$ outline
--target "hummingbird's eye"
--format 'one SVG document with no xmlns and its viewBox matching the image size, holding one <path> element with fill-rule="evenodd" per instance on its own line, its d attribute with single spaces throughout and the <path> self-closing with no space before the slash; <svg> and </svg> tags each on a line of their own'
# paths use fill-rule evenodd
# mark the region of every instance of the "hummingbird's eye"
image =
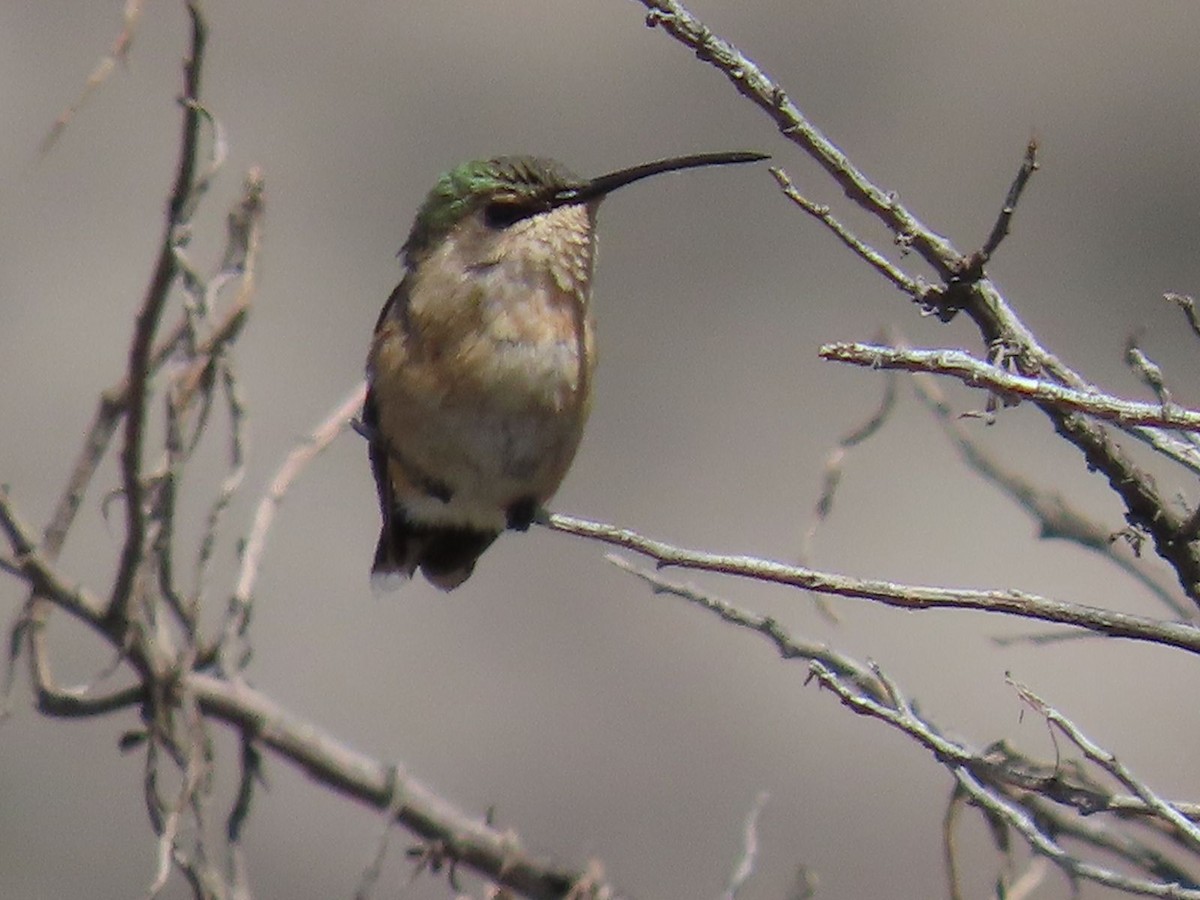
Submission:
<svg viewBox="0 0 1200 900">
<path fill-rule="evenodd" d="M 509 201 L 496 201 L 488 203 L 484 208 L 483 215 L 485 224 L 490 228 L 496 230 L 503 230 L 520 221 L 533 215 L 536 211 L 528 206 Z"/>
</svg>

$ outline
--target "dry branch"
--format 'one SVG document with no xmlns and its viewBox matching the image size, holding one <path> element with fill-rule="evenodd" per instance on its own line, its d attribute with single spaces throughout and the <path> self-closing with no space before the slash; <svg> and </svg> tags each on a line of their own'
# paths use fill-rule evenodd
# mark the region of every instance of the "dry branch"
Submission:
<svg viewBox="0 0 1200 900">
<path fill-rule="evenodd" d="M 982 611 L 1076 626 L 1101 635 L 1149 642 L 1200 653 L 1200 629 L 1193 626 L 1057 600 L 1014 589 L 1000 589 L 985 591 L 909 585 L 830 573 L 752 556 L 710 553 L 691 550 L 645 536 L 629 529 L 554 513 L 539 523 L 560 532 L 601 541 L 645 555 L 662 567 L 674 567 L 711 572 L 801 588 L 826 595 L 870 600 L 894 607 L 913 610 L 941 608 Z"/>
<path fill-rule="evenodd" d="M 983 387 L 1008 397 L 1032 401 L 1044 407 L 1055 407 L 1065 412 L 1079 412 L 1127 426 L 1149 426 L 1200 432 L 1200 412 L 1163 403 L 1151 404 L 1117 398 L 1097 391 L 1080 391 L 1049 381 L 1011 373 L 962 351 L 910 349 L 851 342 L 824 344 L 817 353 L 824 359 L 877 369 L 898 370 L 951 376 L 971 387 Z"/>
</svg>

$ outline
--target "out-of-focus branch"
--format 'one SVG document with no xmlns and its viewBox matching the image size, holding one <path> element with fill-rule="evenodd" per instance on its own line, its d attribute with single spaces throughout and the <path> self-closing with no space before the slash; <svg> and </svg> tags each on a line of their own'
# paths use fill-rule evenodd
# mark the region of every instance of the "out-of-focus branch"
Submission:
<svg viewBox="0 0 1200 900">
<path fill-rule="evenodd" d="M 1171 803 L 1161 798 L 1096 748 L 1086 748 L 1085 755 L 1114 776 L 1132 793 L 1118 796 L 1071 762 L 1038 763 L 997 744 L 979 751 L 948 737 L 909 701 L 896 681 L 875 664 L 864 665 L 825 646 L 809 642 L 788 632 L 773 620 L 610 555 L 610 561 L 649 584 L 655 593 L 676 596 L 715 614 L 724 621 L 761 635 L 776 648 L 782 659 L 808 661 L 808 677 L 835 694 L 852 712 L 887 723 L 929 751 L 960 782 L 956 798 L 967 795 L 990 817 L 993 829 L 1010 827 L 1022 833 L 1034 849 L 1061 867 L 1070 878 L 1081 877 L 1151 896 L 1200 898 L 1200 888 L 1187 872 L 1141 842 L 1089 823 L 1089 819 L 1103 813 L 1169 834 L 1176 844 L 1190 849 L 1192 839 L 1181 834 L 1195 830 L 1200 811 L 1196 804 Z M 1084 861 L 1064 851 L 1056 838 L 1066 833 L 1087 845 L 1126 861 L 1150 878 L 1134 877 Z M 953 836 L 959 801 L 952 798 L 945 825 L 948 874 L 953 895 L 958 891 Z M 1028 885 L 1042 876 L 1035 868 L 1013 882 Z M 1068 719 L 1061 727 L 1078 731 Z M 1005 835 L 999 834 L 998 845 L 1006 844 Z"/>
<path fill-rule="evenodd" d="M 743 846 L 741 855 L 722 896 L 722 900 L 736 900 L 741 890 L 755 871 L 759 847 L 758 838 L 758 822 L 768 799 L 767 792 L 761 792 L 757 797 L 752 808 L 746 817 L 743 828 Z"/>
<path fill-rule="evenodd" d="M 233 726 L 309 774 L 314 779 L 376 809 L 399 808 L 397 820 L 423 839 L 439 842 L 447 856 L 528 897 L 555 900 L 567 896 L 610 898 L 618 896 L 614 888 L 606 884 L 591 884 L 587 893 L 572 896 L 570 892 L 583 876 L 534 857 L 523 848 L 516 834 L 491 827 L 482 819 L 466 815 L 397 766 L 389 766 L 357 752 L 309 722 L 300 719 L 248 685 L 201 673 L 189 675 L 188 684 L 203 711 Z"/>
<path fill-rule="evenodd" d="M 122 15 L 122 27 L 114 41 L 108 54 L 99 61 L 89 75 L 78 98 L 60 114 L 41 143 L 39 152 L 45 154 L 52 148 L 68 125 L 94 94 L 111 76 L 119 64 L 126 62 L 144 6 L 144 0 L 126 0 Z"/>
<path fill-rule="evenodd" d="M 88 690 L 60 688 L 54 679 L 42 642 L 48 603 L 61 608 L 111 642 L 116 643 L 103 602 L 85 589 L 67 584 L 37 548 L 32 530 L 22 521 L 6 489 L 0 486 L 0 528 L 11 548 L 17 573 L 39 602 L 36 606 L 27 603 L 12 627 L 9 637 L 9 663 L 5 681 L 6 692 L 11 685 L 18 647 L 26 639 L 30 644 L 30 673 L 39 710 L 48 715 L 63 717 L 78 717 L 100 715 L 140 702 L 144 695 L 143 685 L 139 684 L 104 695 L 93 695 Z M 129 647 L 123 656 L 143 678 L 151 671 L 151 661 L 144 656 L 140 647 Z"/>
<path fill-rule="evenodd" d="M 244 636 L 268 535 L 276 513 L 291 485 L 313 459 L 325 450 L 361 410 L 366 391 L 366 383 L 361 381 L 313 431 L 306 439 L 291 451 L 278 470 L 257 507 L 252 526 L 243 546 L 239 576 L 230 603 L 221 644 L 227 655 L 239 639 Z M 240 661 L 227 658 L 222 665 L 225 672 L 233 674 L 240 666 Z"/>
<path fill-rule="evenodd" d="M 1099 634 L 1155 643 L 1200 653 L 1200 629 L 1193 626 L 1052 599 L 1013 589 L 984 591 L 909 585 L 871 579 L 861 579 L 744 555 L 715 554 L 685 549 L 624 528 L 559 514 L 551 514 L 539 523 L 558 531 L 622 547 L 653 559 L 661 567 L 674 567 L 711 572 L 801 588 L 828 595 L 869 600 L 904 609 L 952 608 L 984 611 L 1080 627 Z"/>
<path fill-rule="evenodd" d="M 818 531 L 830 514 L 841 482 L 845 461 L 850 450 L 868 440 L 881 429 L 895 408 L 896 390 L 896 377 L 891 377 L 885 380 L 884 392 L 879 405 L 864 422 L 839 438 L 836 446 L 827 454 L 822 470 L 822 489 L 801 538 L 797 562 L 805 566 L 813 564 L 813 547 Z M 817 609 L 830 621 L 837 622 L 837 615 L 823 598 L 817 596 Z"/>
<path fill-rule="evenodd" d="M 200 711 L 236 727 L 253 746 L 265 747 L 303 769 L 316 780 L 380 810 L 396 807 L 397 821 L 428 841 L 437 842 L 446 856 L 468 866 L 492 880 L 534 898 L 561 898 L 584 880 L 588 873 L 571 871 L 537 859 L 526 852 L 513 832 L 496 830 L 481 819 L 469 817 L 403 771 L 359 754 L 316 726 L 292 714 L 245 684 L 186 668 L 177 673 L 173 692 L 192 698 Z M 120 639 L 101 599 L 65 584 L 33 548 L 31 531 L 22 524 L 6 493 L 0 491 L 0 529 L 12 547 L 22 576 L 43 599 L 78 618 L 111 642 Z M 101 700 L 78 699 L 77 706 L 46 710 L 55 715 L 96 715 L 145 700 L 146 686 L 142 684 Z M 147 684 L 165 686 L 169 681 L 140 656 L 140 645 L 134 645 L 125 656 L 147 677 Z M 578 897 L 613 898 L 618 894 L 610 885 L 592 880 Z M 168 813 L 179 805 L 164 804 Z M 161 822 L 166 829 L 170 815 Z"/>
<path fill-rule="evenodd" d="M 122 487 L 126 510 L 126 536 L 109 600 L 109 615 L 117 620 L 124 617 L 145 538 L 146 526 L 142 461 L 147 384 L 155 334 L 178 268 L 175 252 L 176 244 L 184 238 L 181 227 L 184 223 L 193 189 L 201 121 L 200 84 L 207 30 L 197 0 L 187 4 L 192 30 L 189 57 L 185 64 L 182 134 L 177 172 L 169 203 L 157 262 L 136 320 L 127 369 L 128 393 L 124 442 L 120 456 Z"/>
<path fill-rule="evenodd" d="M 1000 462 L 994 455 L 986 451 L 960 417 L 955 415 L 937 381 L 930 375 L 914 373 L 909 381 L 919 399 L 929 410 L 966 465 L 973 471 L 1009 496 L 1035 520 L 1042 539 L 1069 541 L 1103 557 L 1139 582 L 1180 619 L 1192 619 L 1195 613 L 1182 605 L 1173 593 L 1146 569 L 1139 559 L 1132 559 L 1118 551 L 1126 544 L 1114 540 L 1113 530 L 1087 516 L 1060 492 L 1044 488 Z M 1055 632 L 1054 638 L 1080 634 L 1076 632 Z M 1031 640 L 1044 640 L 1042 636 L 1034 636 Z"/>
<path fill-rule="evenodd" d="M 838 342 L 823 345 L 818 352 L 821 358 L 870 368 L 921 372 L 951 376 L 971 387 L 982 387 L 1002 394 L 1069 411 L 1080 412 L 1124 425 L 1144 425 L 1200 432 L 1200 412 L 1165 404 L 1152 404 L 1121 399 L 1104 393 L 1079 391 L 1053 382 L 1011 373 L 962 351 L 942 349 L 936 350 L 908 349 L 853 342 Z"/>
<path fill-rule="evenodd" d="M 96 469 L 108 448 L 111 439 L 127 407 L 129 396 L 129 380 L 124 376 L 120 381 L 101 393 L 96 411 L 65 488 L 43 535 L 42 551 L 51 558 L 56 558 L 61 549 Z M 149 375 L 153 376 L 169 358 L 186 332 L 187 320 L 182 316 L 155 347 L 149 362 Z"/>
<path fill-rule="evenodd" d="M 218 352 L 227 343 L 218 340 L 221 330 L 220 326 L 200 347 L 190 376 L 176 379 L 176 398 L 184 403 L 201 384 L 220 375 L 230 422 L 229 453 L 229 470 L 210 506 L 203 535 L 196 554 L 192 593 L 199 603 L 208 566 L 215 548 L 218 526 L 245 475 L 245 455 L 243 433 L 245 411 L 236 377 L 224 354 Z M 238 291 L 225 320 L 239 313 L 243 322 L 257 288 L 258 262 L 261 250 L 264 212 L 264 177 L 261 168 L 254 167 L 246 174 L 241 198 L 227 216 L 227 240 L 221 264 L 214 277 L 197 285 L 205 297 L 200 305 L 205 317 L 210 313 L 220 290 L 233 279 L 237 279 Z M 227 340 L 231 343 L 237 332 L 232 332 Z M 193 314 L 189 309 L 184 314 L 189 320 Z"/>
</svg>

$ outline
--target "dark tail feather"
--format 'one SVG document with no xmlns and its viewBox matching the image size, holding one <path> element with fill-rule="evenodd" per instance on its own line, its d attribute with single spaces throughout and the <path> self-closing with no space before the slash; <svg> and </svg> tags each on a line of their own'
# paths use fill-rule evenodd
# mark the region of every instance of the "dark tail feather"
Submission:
<svg viewBox="0 0 1200 900">
<path fill-rule="evenodd" d="M 406 581 L 419 568 L 430 583 L 445 591 L 453 590 L 469 578 L 479 557 L 498 536 L 498 532 L 487 532 L 466 528 L 417 526 L 404 520 L 398 510 L 382 527 L 372 567 L 372 580 L 385 584 L 395 577 Z"/>
<path fill-rule="evenodd" d="M 381 529 L 371 569 L 372 581 L 381 587 L 395 587 L 401 582 L 411 578 L 417 566 L 417 559 L 410 551 L 413 541 L 407 527 L 399 523 L 394 528 L 386 521 Z"/>
<path fill-rule="evenodd" d="M 449 591 L 463 583 L 473 572 L 477 559 L 493 542 L 498 536 L 498 532 L 486 532 L 463 528 L 434 529 L 426 533 L 420 561 L 421 571 L 430 582 L 442 590 Z"/>
</svg>

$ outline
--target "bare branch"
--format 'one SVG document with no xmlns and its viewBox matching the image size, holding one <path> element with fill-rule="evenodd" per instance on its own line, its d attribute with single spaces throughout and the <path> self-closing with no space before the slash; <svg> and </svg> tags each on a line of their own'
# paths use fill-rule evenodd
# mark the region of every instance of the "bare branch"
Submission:
<svg viewBox="0 0 1200 900">
<path fill-rule="evenodd" d="M 735 900 L 743 887 L 755 871 L 758 851 L 758 821 L 765 807 L 769 795 L 765 792 L 760 792 L 756 798 L 754 805 L 746 817 L 743 829 L 743 852 L 722 896 L 723 900 Z"/>
<path fill-rule="evenodd" d="M 1025 155 L 1017 175 L 1011 185 L 1007 197 L 988 238 L 976 255 L 981 267 L 988 261 L 1008 234 L 1015 209 L 1032 175 L 1039 167 L 1036 157 L 1038 146 L 1036 139 L 1031 139 L 1027 145 Z"/>
<path fill-rule="evenodd" d="M 1069 852 L 1056 840 L 1051 829 L 1041 827 L 1019 801 L 1003 796 L 984 782 L 995 780 L 1003 783 L 1017 773 L 996 767 L 987 760 L 944 738 L 906 705 L 899 707 L 881 704 L 854 691 L 818 662 L 811 663 L 812 676 L 823 686 L 833 691 L 847 707 L 858 713 L 880 720 L 904 732 L 931 751 L 954 775 L 960 786 L 977 806 L 998 818 L 1018 832 L 1035 852 L 1045 856 L 1057 865 L 1072 879 L 1083 878 L 1140 895 L 1200 900 L 1200 890 L 1181 887 L 1178 882 L 1161 882 L 1132 877 L 1082 860 Z M 1042 788 L 1047 788 L 1053 783 L 1047 779 Z"/>
<path fill-rule="evenodd" d="M 896 234 L 911 240 L 911 245 L 943 278 L 954 275 L 953 265 L 960 256 L 949 243 L 921 223 L 891 195 L 874 184 L 795 106 L 783 89 L 756 64 L 731 44 L 715 34 L 675 0 L 640 0 L 648 10 L 646 25 L 660 27 L 728 77 L 736 89 L 766 112 L 774 121 L 781 132 L 817 162 L 844 190 L 847 196 L 883 221 Z"/>
<path fill-rule="evenodd" d="M 641 535 L 631 530 L 555 513 L 538 522 L 551 529 L 621 547 L 654 559 L 659 565 L 706 571 L 792 586 L 831 595 L 871 600 L 903 609 L 953 608 L 977 610 L 1076 626 L 1101 634 L 1172 646 L 1192 652 L 1200 652 L 1200 629 L 1187 625 L 1056 600 L 1013 589 L 984 591 L 908 585 L 878 580 L 855 578 L 750 556 L 718 554 L 689 550 Z"/>
<path fill-rule="evenodd" d="M 1016 690 L 1019 696 L 1049 722 L 1061 731 L 1090 759 L 1115 778 L 1142 801 L 1145 806 L 1174 827 L 1177 837 L 1194 852 L 1200 851 L 1200 829 L 1169 802 L 1160 797 L 1145 783 L 1133 775 L 1127 767 L 1113 754 L 1095 744 L 1073 722 L 1027 687 L 1009 677 L 1008 681 Z"/>
<path fill-rule="evenodd" d="M 1176 304 L 1181 308 L 1191 329 L 1196 336 L 1200 338 L 1200 316 L 1197 312 L 1195 300 L 1192 296 L 1173 292 L 1167 292 L 1162 296 L 1168 301 Z"/>
<path fill-rule="evenodd" d="M 770 171 L 778 183 L 785 196 L 805 212 L 825 226 L 848 248 L 900 290 L 910 296 L 925 309 L 931 308 L 926 296 L 930 293 L 930 287 L 920 279 L 911 277 L 875 249 L 864 242 L 832 215 L 830 207 L 813 202 L 798 191 L 783 168 L 772 167 Z"/>
<path fill-rule="evenodd" d="M 268 534 L 278 508 L 292 484 L 312 460 L 325 450 L 350 423 L 362 407 L 367 385 L 363 382 L 358 384 L 300 445 L 291 451 L 275 475 L 266 493 L 259 502 L 251 529 L 245 542 L 237 585 L 232 597 L 225 627 L 225 638 L 221 643 L 227 650 L 233 638 L 243 633 L 248 616 Z"/>
<path fill-rule="evenodd" d="M 190 54 L 184 66 L 185 82 L 182 104 L 184 110 L 178 169 L 170 200 L 157 262 L 136 320 L 127 369 L 128 397 L 125 421 L 125 440 L 119 457 L 126 510 L 126 537 L 109 601 L 109 615 L 118 620 L 124 616 L 145 537 L 146 525 L 142 477 L 142 450 L 148 375 L 155 333 L 178 267 L 175 250 L 193 189 L 201 118 L 198 105 L 201 72 L 207 31 L 197 0 L 187 5 L 192 29 Z"/>
<path fill-rule="evenodd" d="M 469 817 L 397 766 L 389 766 L 354 751 L 314 725 L 295 716 L 244 683 L 237 683 L 195 671 L 186 677 L 186 685 L 204 712 L 236 727 L 327 786 L 381 811 L 400 800 L 397 820 L 423 839 L 441 842 L 450 856 L 491 880 L 537 900 L 559 900 L 580 883 L 580 874 L 532 857 L 512 831 L 498 831 L 477 818 Z M 593 883 L 581 897 L 612 898 L 618 894 L 607 882 Z"/>
<path fill-rule="evenodd" d="M 841 654 L 830 649 L 827 644 L 802 640 L 786 632 L 774 618 L 757 614 L 689 586 L 667 580 L 657 573 L 634 565 L 616 554 L 607 554 L 606 559 L 614 565 L 647 583 L 655 593 L 676 596 L 711 612 L 727 623 L 760 634 L 774 645 L 780 657 L 785 660 L 818 661 L 841 678 L 854 684 L 858 690 L 882 702 L 887 692 L 874 671 Z"/>
<path fill-rule="evenodd" d="M 961 351 L 902 349 L 869 344 L 838 342 L 823 345 L 818 352 L 821 358 L 871 368 L 948 375 L 962 381 L 970 387 L 984 387 L 997 392 L 1070 411 L 1081 412 L 1124 425 L 1145 425 L 1200 432 L 1200 412 L 1169 405 L 1151 404 L 1121 399 L 1097 392 L 1084 392 L 1040 379 L 1010 373 Z"/>
<path fill-rule="evenodd" d="M 126 0 L 122 14 L 123 24 L 108 54 L 100 60 L 88 77 L 79 97 L 58 116 L 39 147 L 39 153 L 44 154 L 50 151 L 68 125 L 94 94 L 111 76 L 119 64 L 126 62 L 144 5 L 144 0 Z"/>
<path fill-rule="evenodd" d="M 1045 856 L 1057 865 L 1072 879 L 1086 879 L 1133 894 L 1182 900 L 1200 900 L 1200 890 L 1186 888 L 1174 882 L 1163 883 L 1132 877 L 1077 859 L 1050 835 L 1039 828 L 1032 816 L 1015 804 L 992 793 L 967 769 L 961 768 L 954 771 L 958 782 L 975 803 L 1000 817 L 1020 834 L 1035 851 Z"/>
<path fill-rule="evenodd" d="M 917 396 L 930 411 L 967 466 L 1008 495 L 1035 520 L 1041 539 L 1069 541 L 1103 557 L 1137 580 L 1180 619 L 1191 619 L 1195 614 L 1187 608 L 1137 560 L 1117 551 L 1124 544 L 1113 541 L 1112 529 L 1088 517 L 1060 492 L 1044 489 L 1000 462 L 977 441 L 960 417 L 956 417 L 934 377 L 914 372 L 909 380 Z M 1058 632 L 1052 635 L 1037 635 L 1005 640 L 1030 640 L 1035 643 L 1086 636 L 1078 632 Z"/>
<path fill-rule="evenodd" d="M 10 545 L 21 577 L 37 592 L 43 595 L 79 619 L 104 633 L 102 627 L 104 611 L 98 599 L 82 590 L 70 587 L 63 583 L 37 550 L 31 529 L 22 522 L 4 486 L 0 485 L 0 528 Z"/>
</svg>

